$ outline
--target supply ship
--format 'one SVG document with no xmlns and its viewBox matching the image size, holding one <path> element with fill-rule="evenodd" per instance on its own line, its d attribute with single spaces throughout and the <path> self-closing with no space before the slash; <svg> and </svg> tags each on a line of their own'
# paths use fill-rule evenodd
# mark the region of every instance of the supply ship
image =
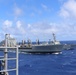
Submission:
<svg viewBox="0 0 76 75">
<path fill-rule="evenodd" d="M 23 45 L 19 47 L 19 49 L 21 52 L 34 53 L 52 53 L 61 52 L 63 49 L 64 45 L 60 43 L 60 42 L 56 40 L 55 34 L 53 32 L 53 41 L 50 41 L 50 43 L 44 43 L 40 44 L 38 39 L 37 42 L 35 45 L 30 44 L 30 40 L 28 44 L 29 45 L 24 45 L 23 47 Z"/>
</svg>

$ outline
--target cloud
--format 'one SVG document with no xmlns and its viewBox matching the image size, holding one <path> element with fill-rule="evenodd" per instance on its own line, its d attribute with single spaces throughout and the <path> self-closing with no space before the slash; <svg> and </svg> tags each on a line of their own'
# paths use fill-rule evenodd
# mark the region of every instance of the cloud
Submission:
<svg viewBox="0 0 76 75">
<path fill-rule="evenodd" d="M 50 12 L 51 11 L 48 7 L 47 5 L 43 4 L 41 4 L 41 6 L 43 9 L 44 10 Z"/>
<path fill-rule="evenodd" d="M 58 40 L 62 39 L 61 40 L 67 39 L 68 36 L 68 39 L 72 39 L 72 37 L 76 35 L 76 28 L 75 24 L 65 23 L 60 24 L 59 22 L 59 24 L 50 22 L 51 23 L 45 22 L 39 22 L 31 24 L 30 23 L 26 24 L 25 24 L 21 21 L 19 20 L 15 22 L 7 20 L 9 21 L 6 21 L 6 20 L 2 23 L 4 24 L 3 27 L 3 31 L 1 33 L 5 34 L 8 33 L 15 37 L 16 37 L 16 38 L 21 40 L 22 39 L 28 38 L 33 39 L 33 40 L 37 38 L 37 37 L 43 40 L 47 40 L 46 39 L 48 40 L 50 37 L 51 39 L 52 33 L 55 33 L 57 37 L 57 38 L 61 38 Z M 8 25 L 10 24 L 11 25 L 6 28 L 4 26 L 5 24 Z M 12 26 L 11 23 L 8 22 L 12 22 Z M 13 25 L 14 23 L 14 27 Z"/>
<path fill-rule="evenodd" d="M 2 32 L 4 34 L 8 33 L 9 34 L 14 34 L 15 30 L 15 27 L 13 27 L 13 21 L 8 20 L 4 20 L 6 21 L 3 21 Z"/>
<path fill-rule="evenodd" d="M 60 16 L 64 17 L 65 18 L 70 17 L 70 16 L 69 12 L 64 9 L 61 9 L 60 12 Z"/>
<path fill-rule="evenodd" d="M 4 34 L 6 33 L 15 34 L 25 34 L 26 29 L 25 28 L 23 24 L 22 26 L 22 22 L 18 20 L 19 21 L 14 22 L 9 20 L 5 20 L 3 23 L 2 29 Z"/>
<path fill-rule="evenodd" d="M 67 1 L 62 4 L 64 5 L 62 5 L 60 10 L 59 15 L 65 18 L 76 18 L 76 0 L 67 0 Z"/>
<path fill-rule="evenodd" d="M 19 28 L 20 30 L 22 23 L 21 25 L 21 21 L 17 21 L 16 24 L 18 29 Z"/>
<path fill-rule="evenodd" d="M 45 4 L 41 4 L 42 8 L 45 10 L 49 9 L 48 8 Z"/>
<path fill-rule="evenodd" d="M 7 20 L 1 22 L 4 22 L 2 23 L 1 32 L 1 37 L 4 37 L 6 33 L 7 34 L 11 34 L 13 36 L 16 32 L 15 27 L 12 25 L 14 24 L 13 21 Z M 1 40 L 4 38 L 0 39 Z"/>
<path fill-rule="evenodd" d="M 26 27 L 31 28 L 31 24 L 27 24 L 29 25 Z"/>
<path fill-rule="evenodd" d="M 17 21 L 16 24 L 17 29 L 21 32 L 19 33 L 25 34 L 26 32 L 21 22 L 22 21 Z"/>
<path fill-rule="evenodd" d="M 41 23 L 36 23 L 29 26 L 31 27 L 28 28 L 30 36 L 36 37 L 36 36 L 44 39 L 44 35 L 47 39 L 48 38 L 50 37 L 51 38 L 52 33 L 55 33 L 59 39 L 60 38 L 62 40 L 66 39 L 66 40 L 71 39 L 73 38 L 71 37 L 76 35 L 76 28 L 75 24 L 72 24 L 68 23 L 70 24 L 66 23 L 62 24 L 64 23 L 59 24 L 61 23 L 57 24 L 58 23 L 47 23 L 43 22 Z M 26 34 L 27 34 L 27 33 L 26 32 Z M 67 39 L 67 38 L 68 38 L 69 39 Z"/>
<path fill-rule="evenodd" d="M 12 21 L 6 20 L 3 22 L 3 26 L 6 28 L 12 27 Z"/>
<path fill-rule="evenodd" d="M 21 15 L 22 15 L 23 11 L 20 7 L 17 6 L 17 4 L 14 4 L 14 10 L 13 8 L 14 12 L 14 15 L 17 17 Z"/>
<path fill-rule="evenodd" d="M 47 34 L 45 35 L 49 34 L 54 33 L 52 32 L 57 33 L 58 31 L 58 30 L 54 25 L 50 25 L 50 23 L 40 22 L 38 23 L 32 24 L 31 27 L 30 32 L 37 35 L 42 34 L 42 35 Z M 52 22 L 52 24 L 53 24 L 53 23 Z"/>
</svg>

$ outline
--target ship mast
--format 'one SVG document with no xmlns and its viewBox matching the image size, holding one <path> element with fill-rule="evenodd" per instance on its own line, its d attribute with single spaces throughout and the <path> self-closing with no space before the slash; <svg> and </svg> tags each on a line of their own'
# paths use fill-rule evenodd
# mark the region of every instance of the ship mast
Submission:
<svg viewBox="0 0 76 75">
<path fill-rule="evenodd" d="M 54 33 L 53 34 L 53 39 L 55 43 L 56 41 L 56 37 Z"/>
</svg>

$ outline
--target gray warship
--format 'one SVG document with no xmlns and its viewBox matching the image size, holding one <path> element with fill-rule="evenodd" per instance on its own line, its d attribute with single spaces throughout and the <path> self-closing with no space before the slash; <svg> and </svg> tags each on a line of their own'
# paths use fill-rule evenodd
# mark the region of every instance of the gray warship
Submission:
<svg viewBox="0 0 76 75">
<path fill-rule="evenodd" d="M 26 46 L 19 47 L 19 49 L 21 52 L 34 53 L 52 53 L 61 52 L 63 49 L 64 45 L 60 43 L 60 42 L 56 40 L 55 34 L 53 32 L 53 41 L 50 41 L 50 43 L 44 43 L 40 44 L 38 39 L 37 42 L 35 45 L 31 45 L 30 43 Z"/>
</svg>

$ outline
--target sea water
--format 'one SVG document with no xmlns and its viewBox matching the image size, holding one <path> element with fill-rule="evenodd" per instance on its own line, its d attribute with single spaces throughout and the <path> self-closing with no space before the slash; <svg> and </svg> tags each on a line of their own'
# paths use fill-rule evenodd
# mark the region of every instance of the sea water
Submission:
<svg viewBox="0 0 76 75">
<path fill-rule="evenodd" d="M 72 50 L 62 50 L 62 53 L 60 54 L 31 54 L 23 53 L 19 53 L 19 75 L 76 75 L 76 49 Z M 10 66 L 14 65 L 15 64 L 14 60 L 13 62 L 10 62 Z M 11 51 L 9 54 L 12 56 L 16 55 L 15 54 L 14 52 L 12 55 Z M 15 75 L 15 72 L 13 72 L 9 74 L 14 75 Z"/>
<path fill-rule="evenodd" d="M 61 54 L 33 54 L 19 53 L 19 75 L 76 75 L 76 50 L 63 50 Z M 14 64 L 15 66 L 15 61 L 11 62 L 10 61 L 10 66 L 11 68 Z M 10 75 L 15 75 L 15 72 L 14 71 L 9 74 L 9 75 L 12 74 Z M 11 56 L 14 56 L 15 54 L 14 52 L 13 55 L 10 51 Z"/>
<path fill-rule="evenodd" d="M 76 50 L 64 50 L 63 52 L 62 50 L 62 54 L 19 54 L 19 75 L 76 75 Z"/>
</svg>

